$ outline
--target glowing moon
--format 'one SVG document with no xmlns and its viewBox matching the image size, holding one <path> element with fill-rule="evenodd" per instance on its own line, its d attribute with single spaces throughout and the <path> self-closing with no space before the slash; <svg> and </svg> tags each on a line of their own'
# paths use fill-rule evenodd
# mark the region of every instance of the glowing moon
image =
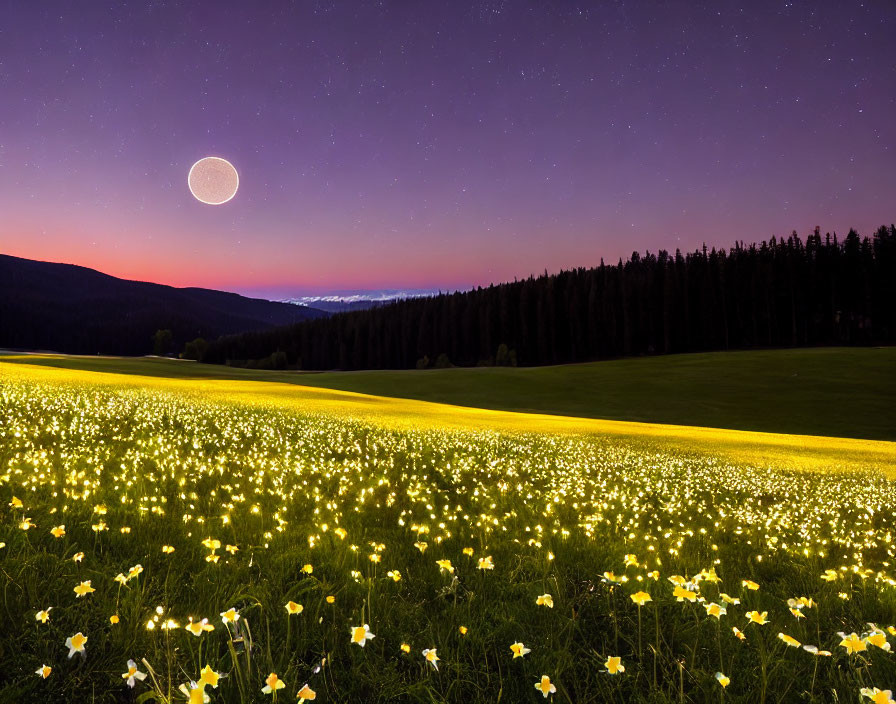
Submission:
<svg viewBox="0 0 896 704">
<path fill-rule="evenodd" d="M 206 157 L 193 164 L 188 175 L 188 185 L 193 196 L 202 203 L 213 205 L 219 205 L 230 201 L 235 195 L 239 186 L 239 176 L 234 166 L 227 160 L 217 157 Z"/>
</svg>

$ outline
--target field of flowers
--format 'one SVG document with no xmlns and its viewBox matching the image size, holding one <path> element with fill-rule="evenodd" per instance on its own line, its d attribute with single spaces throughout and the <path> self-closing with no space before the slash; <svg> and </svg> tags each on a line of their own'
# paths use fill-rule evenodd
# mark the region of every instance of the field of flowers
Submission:
<svg viewBox="0 0 896 704">
<path fill-rule="evenodd" d="M 445 423 L 415 413 L 415 402 L 401 402 L 387 414 L 369 397 L 332 396 L 291 386 L 288 397 L 273 399 L 248 382 L 239 387 L 61 371 L 0 368 L 0 702 L 271 702 L 514 702 L 892 701 L 888 690 L 896 687 L 896 554 L 896 482 L 882 461 L 894 444 L 876 443 L 868 461 L 858 444 L 854 461 L 814 459 L 809 470 L 779 447 L 774 461 L 756 462 L 756 454 L 658 443 L 655 436 L 601 432 L 599 422 L 542 424 L 511 414 L 480 410 L 469 428 L 447 420 L 463 413 L 442 407 Z M 809 457 L 812 440 L 799 440 Z"/>
</svg>

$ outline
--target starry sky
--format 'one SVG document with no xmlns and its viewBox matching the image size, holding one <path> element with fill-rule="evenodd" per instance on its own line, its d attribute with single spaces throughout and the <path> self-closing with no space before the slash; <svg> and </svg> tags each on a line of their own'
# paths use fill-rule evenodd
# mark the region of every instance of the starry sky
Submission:
<svg viewBox="0 0 896 704">
<path fill-rule="evenodd" d="M 0 253 L 79 264 L 127 278 L 219 288 L 274 298 L 347 289 L 462 288 L 628 257 L 632 251 L 720 246 L 820 227 L 843 233 L 852 225 L 864 234 L 896 217 L 896 4 L 890 0 L 794 2 L 607 1 L 594 3 L 501 1 L 113 2 L 0 2 Z M 202 205 L 190 195 L 186 177 L 193 162 L 209 154 L 229 159 L 240 172 L 240 192 L 225 206 Z"/>
</svg>

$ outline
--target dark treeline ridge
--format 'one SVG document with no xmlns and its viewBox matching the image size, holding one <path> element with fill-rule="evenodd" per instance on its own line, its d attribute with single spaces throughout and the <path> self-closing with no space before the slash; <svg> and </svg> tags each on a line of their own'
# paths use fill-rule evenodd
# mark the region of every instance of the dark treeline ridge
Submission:
<svg viewBox="0 0 896 704">
<path fill-rule="evenodd" d="M 203 361 L 247 366 L 287 366 L 309 370 L 414 368 L 424 366 L 492 364 L 550 365 L 633 355 L 769 347 L 888 344 L 896 342 L 896 226 L 890 225 L 863 239 L 853 229 L 841 240 L 816 228 L 804 243 L 797 234 L 746 246 L 741 241 L 729 250 L 704 249 L 689 253 L 633 254 L 629 261 L 587 269 L 581 268 L 468 291 L 398 302 L 369 310 L 346 313 L 281 328 L 220 338 L 210 344 Z"/>
</svg>

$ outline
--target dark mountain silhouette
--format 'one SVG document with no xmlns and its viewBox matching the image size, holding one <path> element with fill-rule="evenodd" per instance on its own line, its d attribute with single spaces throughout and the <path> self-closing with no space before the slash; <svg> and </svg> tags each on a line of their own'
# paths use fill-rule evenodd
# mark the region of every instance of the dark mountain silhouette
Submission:
<svg viewBox="0 0 896 704">
<path fill-rule="evenodd" d="M 804 242 L 797 234 L 749 245 L 739 242 L 729 249 L 633 254 L 628 261 L 560 272 L 470 291 L 401 301 L 363 311 L 342 313 L 284 328 L 223 337 L 209 344 L 202 361 L 245 366 L 272 364 L 308 369 L 368 369 L 487 364 L 551 365 L 633 355 L 771 347 L 896 344 L 896 226 L 889 226 L 863 238 L 853 229 L 841 240 L 816 228 Z"/>
<path fill-rule="evenodd" d="M 213 339 L 222 335 L 262 330 L 325 316 L 323 312 L 307 307 L 250 298 L 227 292 L 200 288 L 177 288 L 159 284 L 120 279 L 82 266 L 36 261 L 0 254 L 0 347 L 16 349 L 36 349 L 83 354 L 144 354 L 153 351 L 153 334 L 160 329 L 172 330 L 172 350 L 180 351 L 186 342 L 198 337 Z"/>
</svg>

